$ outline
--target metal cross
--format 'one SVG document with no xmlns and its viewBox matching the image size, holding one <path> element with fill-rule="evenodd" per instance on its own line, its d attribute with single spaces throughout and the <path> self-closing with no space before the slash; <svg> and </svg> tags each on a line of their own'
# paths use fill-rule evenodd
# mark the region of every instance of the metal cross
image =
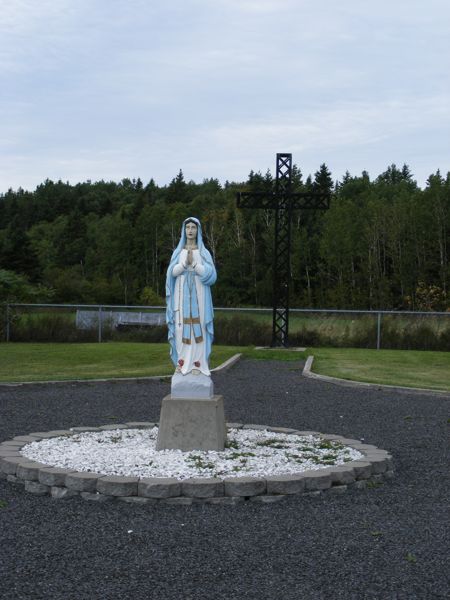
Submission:
<svg viewBox="0 0 450 600">
<path fill-rule="evenodd" d="M 318 209 L 325 210 L 329 208 L 330 195 L 328 191 L 315 190 L 302 192 L 292 192 L 292 154 L 278 153 L 276 160 L 276 179 L 275 192 L 237 192 L 237 207 L 254 209 L 258 208 L 275 210 L 275 237 L 274 260 L 273 289 L 273 310 L 272 347 L 288 347 L 289 315 L 289 287 L 291 276 L 291 266 L 290 262 L 291 248 L 291 229 L 292 211 L 299 209 Z"/>
</svg>

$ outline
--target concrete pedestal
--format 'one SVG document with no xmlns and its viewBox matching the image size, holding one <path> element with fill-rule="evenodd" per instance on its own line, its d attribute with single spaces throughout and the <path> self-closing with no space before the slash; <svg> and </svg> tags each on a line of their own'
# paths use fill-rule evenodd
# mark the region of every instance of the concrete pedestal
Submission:
<svg viewBox="0 0 450 600">
<path fill-rule="evenodd" d="M 224 412 L 223 397 L 219 395 L 215 395 L 210 398 L 181 398 L 167 395 L 162 402 L 158 437 L 156 450 L 171 449 L 178 449 L 183 451 L 200 450 L 211 450 L 220 451 L 224 449 L 226 437 L 226 424 Z"/>
</svg>

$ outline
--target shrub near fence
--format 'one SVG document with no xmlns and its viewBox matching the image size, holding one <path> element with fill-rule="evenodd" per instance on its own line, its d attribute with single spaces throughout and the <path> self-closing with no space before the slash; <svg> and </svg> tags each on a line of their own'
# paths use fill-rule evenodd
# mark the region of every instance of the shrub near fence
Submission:
<svg viewBox="0 0 450 600">
<path fill-rule="evenodd" d="M 376 348 L 378 343 L 383 349 L 439 350 L 450 351 L 450 313 L 392 313 L 336 311 L 295 310 L 291 311 L 289 340 L 291 346 L 313 346 Z M 88 342 L 111 341 L 165 342 L 167 338 L 167 329 L 165 325 L 140 326 L 135 323 L 114 327 L 108 319 L 101 320 L 100 333 L 98 320 L 89 330 L 76 327 L 75 307 L 61 306 L 11 305 L 9 309 L 9 340 L 20 342 Z M 272 335 L 271 311 L 241 309 L 216 309 L 215 325 L 215 342 L 222 345 L 261 346 L 270 346 Z M 6 339 L 6 311 L 3 305 L 3 325 L 2 338 Z M 145 307 L 107 307 L 134 310 L 145 310 Z M 156 310 L 154 306 L 146 310 Z"/>
</svg>

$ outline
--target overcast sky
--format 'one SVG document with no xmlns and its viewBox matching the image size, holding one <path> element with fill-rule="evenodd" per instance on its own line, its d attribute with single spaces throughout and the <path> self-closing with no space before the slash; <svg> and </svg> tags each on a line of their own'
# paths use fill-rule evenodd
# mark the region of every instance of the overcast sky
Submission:
<svg viewBox="0 0 450 600">
<path fill-rule="evenodd" d="M 450 170 L 450 2 L 446 0 L 249 0 L 9 0 L 0 0 L 0 192 L 20 187 L 31 190 L 47 178 L 74 183 L 87 180 L 119 180 L 127 176 L 166 185 L 182 169 L 186 179 L 198 182 L 210 177 L 232 181 L 245 181 L 250 170 L 273 172 L 276 152 L 290 152 L 304 174 L 314 173 L 324 161 L 338 179 L 348 170 L 356 176 L 366 169 L 373 178 L 392 163 L 407 163 L 421 187 L 431 172 Z"/>
</svg>

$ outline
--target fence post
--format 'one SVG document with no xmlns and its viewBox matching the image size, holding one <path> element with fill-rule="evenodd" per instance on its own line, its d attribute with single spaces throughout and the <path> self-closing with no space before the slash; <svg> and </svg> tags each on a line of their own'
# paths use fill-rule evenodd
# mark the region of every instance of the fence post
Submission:
<svg viewBox="0 0 450 600">
<path fill-rule="evenodd" d="M 102 306 L 99 306 L 98 313 L 98 343 L 101 343 L 102 341 Z"/>
<path fill-rule="evenodd" d="M 378 311 L 377 318 L 377 350 L 380 350 L 381 346 L 381 324 L 382 314 L 379 312 Z"/>
<path fill-rule="evenodd" d="M 6 342 L 9 342 L 10 340 L 10 306 L 7 302 L 6 307 L 6 328 L 5 332 L 6 336 Z"/>
</svg>

